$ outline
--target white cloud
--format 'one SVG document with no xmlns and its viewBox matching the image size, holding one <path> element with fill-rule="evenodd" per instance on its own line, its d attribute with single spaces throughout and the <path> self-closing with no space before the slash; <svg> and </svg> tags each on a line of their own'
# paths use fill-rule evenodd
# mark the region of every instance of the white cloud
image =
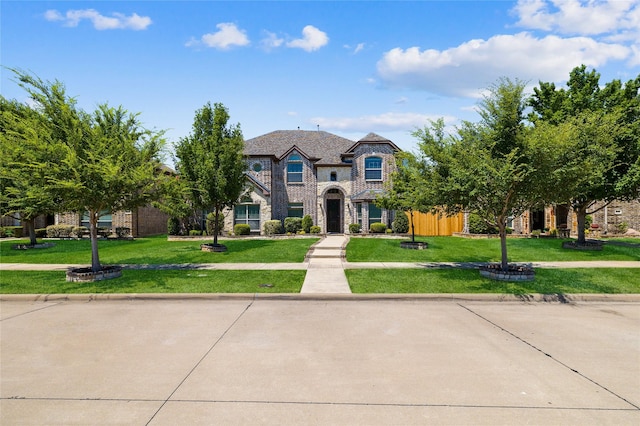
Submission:
<svg viewBox="0 0 640 426">
<path fill-rule="evenodd" d="M 565 80 L 573 68 L 581 64 L 596 68 L 612 60 L 627 60 L 633 52 L 629 47 L 619 44 L 599 42 L 590 38 L 582 37 L 562 38 L 554 35 L 538 38 L 527 32 L 512 35 L 498 35 L 486 40 L 472 40 L 455 47 L 440 51 L 434 49 L 420 50 L 417 46 L 406 49 L 396 48 L 385 53 L 377 65 L 378 72 L 384 83 L 392 87 L 403 87 L 422 90 L 445 95 L 477 97 L 482 90 L 502 76 L 524 80 L 561 81 Z"/>
<path fill-rule="evenodd" d="M 302 32 L 303 38 L 293 40 L 285 44 L 287 47 L 296 48 L 300 48 L 308 52 L 315 51 L 328 44 L 329 38 L 326 33 L 311 25 L 308 25 L 303 28 Z"/>
<path fill-rule="evenodd" d="M 270 50 L 280 47 L 284 43 L 284 39 L 280 38 L 274 33 L 268 31 L 264 31 L 265 36 L 263 38 L 260 42 L 263 49 L 267 51 L 272 51 Z"/>
<path fill-rule="evenodd" d="M 314 117 L 309 122 L 320 126 L 320 128 L 331 129 L 335 131 L 356 132 L 369 132 L 374 128 L 376 132 L 387 131 L 405 131 L 416 128 L 420 128 L 427 124 L 431 120 L 436 120 L 442 116 L 414 113 L 401 113 L 389 112 L 376 115 L 371 115 L 356 117 Z M 449 116 L 443 117 L 446 123 L 452 123 L 456 122 L 456 118 Z"/>
<path fill-rule="evenodd" d="M 519 18 L 516 25 L 531 29 L 537 29 L 547 31 L 554 31 L 564 34 L 597 35 L 619 32 L 625 30 L 631 30 L 637 34 L 640 24 L 640 0 L 601 0 L 597 1 L 589 0 L 519 0 L 512 12 Z"/>
<path fill-rule="evenodd" d="M 69 10 L 64 15 L 56 10 L 47 10 L 44 15 L 45 19 L 53 22 L 58 21 L 62 21 L 64 26 L 75 27 L 84 19 L 91 21 L 95 29 L 100 30 L 122 29 L 143 30 L 147 28 L 152 22 L 151 18 L 145 16 L 141 16 L 135 13 L 129 16 L 119 13 L 112 13 L 112 16 L 105 16 L 93 9 L 85 9 L 81 10 Z"/>
<path fill-rule="evenodd" d="M 221 50 L 227 50 L 235 46 L 245 46 L 251 43 L 244 30 L 239 29 L 234 23 L 220 23 L 215 26 L 219 31 L 212 33 L 208 33 L 203 35 L 200 40 L 192 39 L 186 43 L 186 47 L 195 46 L 202 44 L 209 47 Z"/>
</svg>

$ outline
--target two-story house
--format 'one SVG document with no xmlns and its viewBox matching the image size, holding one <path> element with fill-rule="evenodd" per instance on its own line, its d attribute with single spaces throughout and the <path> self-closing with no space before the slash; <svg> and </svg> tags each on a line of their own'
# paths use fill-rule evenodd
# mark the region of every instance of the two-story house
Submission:
<svg viewBox="0 0 640 426">
<path fill-rule="evenodd" d="M 267 220 L 282 220 L 287 217 L 302 217 L 308 214 L 324 233 L 348 233 L 350 223 L 361 223 L 363 232 L 367 232 L 371 223 L 376 222 L 391 223 L 392 213 L 378 207 L 374 203 L 376 196 L 384 191 L 385 185 L 395 167 L 394 155 L 399 149 L 392 141 L 371 132 L 357 142 L 323 131 L 292 130 L 288 131 L 276 131 L 245 141 L 245 153 L 247 157 L 250 192 L 234 208 L 233 214 L 228 215 L 224 228 L 232 229 L 233 225 L 240 223 L 250 224 L 252 232 L 263 232 L 263 223 Z"/>
</svg>

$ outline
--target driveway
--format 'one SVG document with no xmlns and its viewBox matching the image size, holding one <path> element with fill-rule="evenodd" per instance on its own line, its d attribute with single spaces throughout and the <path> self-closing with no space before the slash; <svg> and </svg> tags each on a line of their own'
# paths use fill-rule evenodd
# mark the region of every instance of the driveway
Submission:
<svg viewBox="0 0 640 426">
<path fill-rule="evenodd" d="M 640 303 L 582 303 L 574 304 L 465 301 L 280 299 L 262 298 L 76 301 L 3 301 L 0 305 L 0 424 L 116 424 L 139 425 L 214 424 L 328 424 L 335 425 L 438 424 L 585 424 L 640 425 Z"/>
</svg>

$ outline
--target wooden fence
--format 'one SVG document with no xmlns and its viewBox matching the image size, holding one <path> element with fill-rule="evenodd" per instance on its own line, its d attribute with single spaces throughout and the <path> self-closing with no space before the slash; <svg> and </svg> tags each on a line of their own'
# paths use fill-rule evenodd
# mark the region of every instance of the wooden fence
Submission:
<svg viewBox="0 0 640 426">
<path fill-rule="evenodd" d="M 436 215 L 428 213 L 413 212 L 413 218 L 416 235 L 427 236 L 450 236 L 454 233 L 462 232 L 464 224 L 464 214 L 460 213 L 457 215 L 449 217 Z M 411 219 L 408 212 L 407 215 L 411 224 Z M 411 229 L 409 231 L 411 234 Z"/>
</svg>

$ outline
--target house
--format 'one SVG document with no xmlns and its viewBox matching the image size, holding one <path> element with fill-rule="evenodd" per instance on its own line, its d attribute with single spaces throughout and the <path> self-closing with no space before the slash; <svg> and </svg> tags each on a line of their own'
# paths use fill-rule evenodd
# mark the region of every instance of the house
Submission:
<svg viewBox="0 0 640 426">
<path fill-rule="evenodd" d="M 233 212 L 226 217 L 225 228 L 232 229 L 235 224 L 249 224 L 253 233 L 263 233 L 263 224 L 268 220 L 282 220 L 287 217 L 302 217 L 310 214 L 314 224 L 320 227 L 322 233 L 348 233 L 350 223 L 361 223 L 363 232 L 367 232 L 371 223 L 380 222 L 390 225 L 393 213 L 377 207 L 374 202 L 377 196 L 384 192 L 386 183 L 395 168 L 394 154 L 400 150 L 393 142 L 374 133 L 370 133 L 357 142 L 323 131 L 279 130 L 244 141 L 248 165 L 247 176 L 250 188 L 248 194 L 234 207 Z"/>
</svg>

